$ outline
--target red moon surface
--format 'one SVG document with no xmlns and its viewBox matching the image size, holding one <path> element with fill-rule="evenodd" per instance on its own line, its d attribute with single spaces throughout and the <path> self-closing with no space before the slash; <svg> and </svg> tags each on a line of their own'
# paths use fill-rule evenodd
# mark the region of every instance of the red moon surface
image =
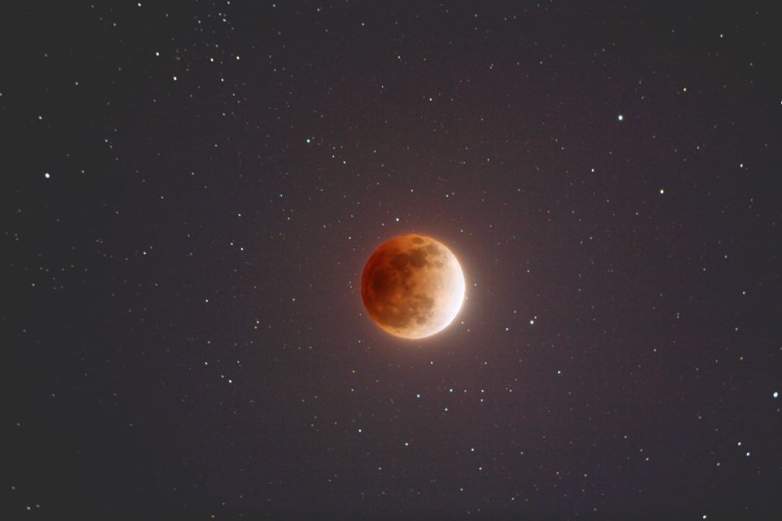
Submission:
<svg viewBox="0 0 782 521">
<path fill-rule="evenodd" d="M 367 261 L 362 274 L 361 285 L 362 299 L 370 318 L 384 331 L 395 336 L 408 339 L 421 339 L 435 334 L 446 328 L 458 314 L 464 300 L 465 282 L 461 266 L 453 253 L 442 243 L 434 238 L 418 234 L 407 234 L 392 238 L 378 246 Z"/>
</svg>

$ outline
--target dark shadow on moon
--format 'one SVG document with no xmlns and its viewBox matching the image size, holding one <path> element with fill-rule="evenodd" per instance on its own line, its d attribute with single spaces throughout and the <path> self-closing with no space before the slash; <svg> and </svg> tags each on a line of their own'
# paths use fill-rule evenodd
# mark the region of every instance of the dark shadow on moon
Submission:
<svg viewBox="0 0 782 521">
<path fill-rule="evenodd" d="M 443 261 L 429 257 L 440 257 L 443 252 L 435 243 L 419 247 L 413 247 L 406 250 L 390 247 L 376 251 L 369 260 L 362 275 L 362 297 L 371 316 L 381 325 L 392 328 L 403 329 L 414 323 L 420 326 L 424 325 L 432 318 L 435 304 L 434 298 L 420 292 L 416 285 L 416 276 L 421 270 L 431 265 L 440 270 L 444 265 Z M 413 237 L 411 243 L 420 244 L 426 242 L 421 237 Z"/>
</svg>

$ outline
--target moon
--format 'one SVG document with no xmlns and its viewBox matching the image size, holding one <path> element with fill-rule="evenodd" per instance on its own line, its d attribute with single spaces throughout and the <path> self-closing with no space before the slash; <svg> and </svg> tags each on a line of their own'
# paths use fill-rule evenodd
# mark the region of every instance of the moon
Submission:
<svg viewBox="0 0 782 521">
<path fill-rule="evenodd" d="M 361 279 L 361 292 L 364 305 L 372 321 L 383 330 L 394 336 L 407 339 L 419 339 L 431 336 L 445 329 L 459 313 L 465 297 L 465 281 L 462 269 L 455 255 L 441 242 L 431 237 L 418 234 L 407 234 L 394 237 L 379 245 L 366 262 Z"/>
</svg>

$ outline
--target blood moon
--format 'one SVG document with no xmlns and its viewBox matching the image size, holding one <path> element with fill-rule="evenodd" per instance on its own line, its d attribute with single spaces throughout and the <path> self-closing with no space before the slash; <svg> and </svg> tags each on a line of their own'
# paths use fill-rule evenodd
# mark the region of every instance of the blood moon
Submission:
<svg viewBox="0 0 782 521">
<path fill-rule="evenodd" d="M 394 237 L 379 245 L 367 261 L 362 273 L 361 288 L 363 302 L 370 317 L 381 329 L 394 336 L 409 339 L 419 339 L 431 336 L 445 329 L 457 315 L 463 303 L 465 294 L 465 282 L 462 269 L 455 255 L 442 243 L 431 237 L 418 234 L 408 234 Z"/>
</svg>

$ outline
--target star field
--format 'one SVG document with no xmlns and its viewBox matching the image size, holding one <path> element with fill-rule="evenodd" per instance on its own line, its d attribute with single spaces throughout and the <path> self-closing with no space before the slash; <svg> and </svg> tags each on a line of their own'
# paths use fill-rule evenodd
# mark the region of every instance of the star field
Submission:
<svg viewBox="0 0 782 521">
<path fill-rule="evenodd" d="M 0 75 L 0 120 L 5 129 L 2 236 L 6 303 L 0 317 L 10 364 L 3 519 L 717 519 L 779 519 L 782 474 L 782 304 L 782 206 L 780 202 L 782 87 L 778 55 L 782 42 L 769 3 L 689 3 L 636 5 L 617 2 L 187 2 L 174 6 L 125 1 L 21 6 L 7 13 L 4 73 Z M 456 254 L 465 273 L 467 300 L 451 327 L 429 339 L 403 342 L 373 325 L 362 305 L 360 271 L 376 246 L 394 235 L 416 232 L 438 238 Z"/>
</svg>

